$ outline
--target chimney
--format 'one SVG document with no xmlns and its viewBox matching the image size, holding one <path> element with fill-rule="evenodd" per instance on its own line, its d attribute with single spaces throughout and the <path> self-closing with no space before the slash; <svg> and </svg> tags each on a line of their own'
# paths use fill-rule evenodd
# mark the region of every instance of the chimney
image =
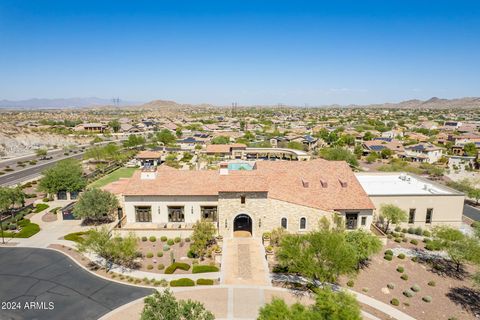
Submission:
<svg viewBox="0 0 480 320">
<path fill-rule="evenodd" d="M 302 184 L 304 188 L 308 188 L 309 186 L 309 181 L 305 180 L 307 179 L 302 178 Z"/>
<path fill-rule="evenodd" d="M 347 186 L 347 182 L 340 179 L 339 180 L 340 184 L 342 188 L 346 188 Z"/>
<path fill-rule="evenodd" d="M 228 163 L 220 163 L 220 167 L 219 174 L 222 175 L 228 175 L 229 172 L 228 167 Z"/>
</svg>

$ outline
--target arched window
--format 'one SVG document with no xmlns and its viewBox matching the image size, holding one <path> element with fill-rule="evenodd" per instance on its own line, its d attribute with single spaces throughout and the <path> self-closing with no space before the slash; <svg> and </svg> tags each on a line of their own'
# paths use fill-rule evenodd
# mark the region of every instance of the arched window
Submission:
<svg viewBox="0 0 480 320">
<path fill-rule="evenodd" d="M 300 220 L 300 229 L 306 229 L 306 218 L 304 217 L 303 216 Z"/>
<path fill-rule="evenodd" d="M 282 218 L 281 221 L 281 227 L 285 229 L 287 229 L 288 225 L 287 218 Z"/>
</svg>

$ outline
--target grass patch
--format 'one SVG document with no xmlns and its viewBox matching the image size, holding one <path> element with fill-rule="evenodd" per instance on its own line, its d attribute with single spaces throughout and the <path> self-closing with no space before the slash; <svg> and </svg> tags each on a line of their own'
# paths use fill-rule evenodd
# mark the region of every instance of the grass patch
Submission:
<svg viewBox="0 0 480 320">
<path fill-rule="evenodd" d="M 182 270 L 187 271 L 190 269 L 190 265 L 186 263 L 184 263 L 176 262 L 172 264 L 165 269 L 165 274 L 173 274 L 177 269 L 181 269 Z"/>
<path fill-rule="evenodd" d="M 205 265 L 194 265 L 192 271 L 193 274 L 200 273 L 214 272 L 218 272 L 219 270 L 219 268 L 215 266 Z"/>
<path fill-rule="evenodd" d="M 83 236 L 88 234 L 90 232 L 88 231 L 83 231 L 79 232 L 76 232 L 65 235 L 64 238 L 66 240 L 73 241 L 77 243 L 81 243 L 84 241 L 84 237 Z"/>
<path fill-rule="evenodd" d="M 196 282 L 197 285 L 212 285 L 214 284 L 214 280 L 212 279 L 198 279 Z"/>
<path fill-rule="evenodd" d="M 173 287 L 193 286 L 195 286 L 195 282 L 191 279 L 187 278 L 181 278 L 177 280 L 173 280 L 170 282 L 170 286 Z"/>
<path fill-rule="evenodd" d="M 130 178 L 137 169 L 136 167 L 130 168 L 122 167 L 101 178 L 91 183 L 88 187 L 91 188 L 100 188 L 108 184 L 116 181 L 120 179 L 121 178 Z"/>
<path fill-rule="evenodd" d="M 32 223 L 31 223 L 29 219 L 24 219 L 19 222 L 18 221 L 18 226 L 22 228 L 21 229 L 20 232 L 16 233 L 12 232 L 4 232 L 4 237 L 11 238 L 28 238 L 32 236 L 40 231 L 40 228 L 38 224 Z"/>
<path fill-rule="evenodd" d="M 47 209 L 48 207 L 49 209 L 49 205 L 48 204 L 40 203 L 35 206 L 34 213 L 38 213 Z"/>
</svg>

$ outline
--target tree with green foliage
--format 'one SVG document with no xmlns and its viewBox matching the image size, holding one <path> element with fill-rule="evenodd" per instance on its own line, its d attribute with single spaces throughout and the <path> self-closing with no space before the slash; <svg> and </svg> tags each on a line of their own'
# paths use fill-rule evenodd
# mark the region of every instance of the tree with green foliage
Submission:
<svg viewBox="0 0 480 320">
<path fill-rule="evenodd" d="M 175 133 L 177 138 L 181 138 L 183 134 L 182 129 L 180 126 L 176 128 Z"/>
<path fill-rule="evenodd" d="M 190 247 L 191 252 L 195 255 L 199 257 L 203 260 L 206 254 L 208 246 L 213 243 L 215 233 L 216 229 L 213 223 L 203 220 L 199 220 L 194 224 L 193 228 L 193 232 L 191 237 L 192 243 Z"/>
<path fill-rule="evenodd" d="M 171 131 L 167 129 L 164 129 L 156 133 L 155 138 L 155 140 L 161 143 L 166 146 L 169 145 L 170 145 L 176 141 L 176 137 L 175 136 Z"/>
<path fill-rule="evenodd" d="M 109 221 L 114 220 L 114 215 L 118 208 L 119 204 L 117 197 L 111 193 L 97 188 L 93 188 L 82 193 L 73 210 L 73 214 L 75 217 L 83 219 L 88 222 L 95 222 L 108 220 Z"/>
<path fill-rule="evenodd" d="M 84 237 L 83 241 L 77 244 L 78 250 L 81 252 L 92 252 L 105 259 L 105 267 L 108 271 L 112 262 L 126 267 L 135 267 L 135 260 L 138 255 L 138 240 L 134 233 L 130 233 L 125 237 L 114 237 L 107 227 L 103 226 L 102 228 L 90 230 Z"/>
<path fill-rule="evenodd" d="M 45 159 L 47 155 L 47 149 L 41 148 L 38 149 L 37 148 L 35 152 L 37 157 L 40 157 L 41 160 Z"/>
<path fill-rule="evenodd" d="M 393 153 L 390 149 L 386 148 L 385 148 L 381 150 L 380 154 L 382 158 L 383 159 L 387 159 L 391 157 Z"/>
<path fill-rule="evenodd" d="M 305 146 L 300 142 L 296 141 L 291 141 L 286 144 L 286 148 L 298 150 L 305 150 Z"/>
<path fill-rule="evenodd" d="M 206 310 L 203 304 L 199 302 L 190 300 L 183 300 L 177 301 L 169 289 L 162 292 L 155 291 L 153 295 L 149 296 L 144 299 L 145 304 L 141 316 L 140 320 L 215 320 L 214 316 L 210 311 Z"/>
<path fill-rule="evenodd" d="M 292 320 L 358 320 L 362 319 L 360 311 L 360 307 L 354 296 L 344 291 L 335 292 L 329 286 L 316 290 L 315 304 L 309 306 L 305 306 L 299 303 L 288 306 L 282 299 L 274 298 L 271 303 L 264 305 L 260 310 L 258 320 L 281 320 L 285 319 Z"/>
<path fill-rule="evenodd" d="M 477 150 L 476 144 L 472 142 L 468 143 L 467 142 L 464 146 L 464 153 L 468 156 L 477 156 L 478 151 Z"/>
<path fill-rule="evenodd" d="M 115 120 L 110 121 L 108 124 L 109 127 L 116 133 L 120 131 L 121 127 L 121 125 L 118 119 L 113 119 Z"/>
<path fill-rule="evenodd" d="M 384 232 L 388 232 L 390 225 L 392 224 L 396 225 L 402 222 L 406 222 L 408 220 L 408 216 L 406 212 L 404 210 L 393 204 L 383 204 L 380 208 L 380 216 L 384 221 L 383 226 L 384 224 Z"/>
<path fill-rule="evenodd" d="M 468 192 L 468 197 L 476 200 L 476 204 L 478 205 L 480 198 L 480 188 L 471 188 Z"/>
<path fill-rule="evenodd" d="M 75 159 L 66 159 L 56 163 L 56 165 L 43 171 L 43 178 L 39 181 L 39 189 L 50 194 L 55 194 L 60 191 L 75 192 L 82 190 L 86 185 L 86 181 L 83 176 L 83 172 L 82 167 L 79 161 Z"/>
<path fill-rule="evenodd" d="M 19 186 L 13 188 L 0 186 L 0 214 L 5 212 L 17 206 L 25 206 L 25 198 L 26 196 L 21 187 Z"/>
<path fill-rule="evenodd" d="M 131 148 L 138 147 L 143 145 L 146 143 L 146 139 L 143 136 L 139 135 L 129 135 L 128 139 L 123 143 L 124 147 Z"/>
<path fill-rule="evenodd" d="M 212 144 L 229 144 L 230 142 L 230 138 L 226 136 L 216 136 L 218 137 L 214 137 L 211 141 Z"/>
<path fill-rule="evenodd" d="M 354 149 L 354 153 L 357 159 L 360 159 L 363 154 L 363 149 L 361 145 L 359 144 L 357 144 Z"/>
<path fill-rule="evenodd" d="M 364 159 L 368 162 L 366 163 L 372 163 L 378 160 L 379 158 L 378 153 L 374 152 L 370 152 L 366 158 Z"/>
<path fill-rule="evenodd" d="M 368 141 L 373 140 L 374 136 L 375 137 L 372 132 L 368 131 L 366 132 L 365 133 L 363 137 L 363 141 Z"/>
<path fill-rule="evenodd" d="M 352 231 L 346 233 L 346 240 L 348 244 L 354 248 L 355 255 L 357 262 L 357 270 L 366 263 L 371 256 L 379 252 L 382 248 L 382 244 L 380 240 L 376 236 L 369 232 L 360 229 Z"/>
<path fill-rule="evenodd" d="M 282 239 L 281 244 L 277 252 L 277 256 L 280 266 L 287 269 L 290 273 L 297 273 L 313 280 L 317 280 L 323 282 L 335 282 L 340 275 L 354 273 L 356 269 L 357 263 L 354 250 L 347 242 L 345 232 L 340 232 L 333 230 L 320 230 L 304 235 L 287 235 Z"/>
<path fill-rule="evenodd" d="M 335 147 L 331 148 L 324 148 L 319 151 L 319 156 L 324 159 L 329 160 L 339 161 L 341 160 L 345 161 L 351 165 L 352 166 L 357 166 L 358 162 L 354 154 L 347 149 L 340 147 Z"/>
</svg>

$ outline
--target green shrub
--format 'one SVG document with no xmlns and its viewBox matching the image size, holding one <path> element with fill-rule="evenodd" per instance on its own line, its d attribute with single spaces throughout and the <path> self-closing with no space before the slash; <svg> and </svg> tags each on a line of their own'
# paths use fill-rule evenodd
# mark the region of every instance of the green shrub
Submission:
<svg viewBox="0 0 480 320">
<path fill-rule="evenodd" d="M 414 245 L 418 245 L 418 240 L 414 239 L 413 239 L 409 241 L 411 242 L 410 243 Z"/>
<path fill-rule="evenodd" d="M 421 227 L 417 227 L 415 230 L 415 234 L 418 235 L 422 235 L 423 231 Z"/>
<path fill-rule="evenodd" d="M 150 242 L 155 242 L 156 241 L 156 237 L 154 236 L 150 236 L 149 239 Z"/>
<path fill-rule="evenodd" d="M 431 232 L 427 230 L 424 230 L 423 232 L 423 236 L 428 237 L 432 236 L 431 235 Z"/>
<path fill-rule="evenodd" d="M 194 265 L 192 269 L 192 273 L 196 274 L 197 273 L 215 272 L 219 272 L 219 268 L 215 266 L 207 265 Z"/>
<path fill-rule="evenodd" d="M 402 266 L 398 266 L 396 270 L 397 272 L 402 273 L 404 272 L 404 267 Z"/>
<path fill-rule="evenodd" d="M 5 232 L 3 233 L 4 237 L 11 238 L 28 238 L 32 236 L 40 231 L 40 228 L 38 224 L 32 223 L 31 223 L 29 219 L 24 219 L 18 222 L 18 227 L 22 227 L 20 231 L 16 233 L 12 232 Z"/>
<path fill-rule="evenodd" d="M 440 250 L 442 246 L 440 242 L 441 241 L 431 240 L 433 241 L 428 241 L 425 246 L 425 249 L 432 251 L 436 251 Z"/>
<path fill-rule="evenodd" d="M 390 234 L 388 234 L 387 237 L 387 239 L 391 239 L 394 237 Z"/>
<path fill-rule="evenodd" d="M 214 284 L 214 280 L 212 279 L 198 279 L 196 282 L 197 285 L 212 285 Z"/>
<path fill-rule="evenodd" d="M 187 271 L 190 269 L 190 265 L 186 263 L 184 263 L 176 262 L 172 264 L 165 269 L 165 274 L 173 274 L 177 269 L 181 269 L 182 270 Z"/>
<path fill-rule="evenodd" d="M 178 287 L 191 286 L 195 286 L 195 282 L 192 280 L 188 278 L 181 278 L 177 280 L 174 280 L 170 281 L 170 286 L 173 287 Z"/>
<path fill-rule="evenodd" d="M 161 251 L 157 252 L 157 257 L 163 257 L 163 253 L 164 252 Z"/>
<path fill-rule="evenodd" d="M 399 226 L 398 226 L 394 228 L 395 232 L 400 232 L 401 231 L 401 227 Z"/>
<path fill-rule="evenodd" d="M 163 246 L 163 250 L 165 251 L 169 251 L 170 250 L 170 246 L 166 244 Z"/>
<path fill-rule="evenodd" d="M 153 257 L 153 253 L 152 252 L 148 252 L 146 255 L 147 258 L 152 258 Z"/>
<path fill-rule="evenodd" d="M 414 292 L 408 289 L 404 291 L 403 290 L 403 295 L 409 298 L 413 297 L 415 294 Z"/>
<path fill-rule="evenodd" d="M 174 242 L 176 243 L 180 243 L 181 242 L 181 238 L 179 237 L 175 237 Z"/>
<path fill-rule="evenodd" d="M 411 290 L 414 292 L 419 292 L 421 288 L 420 287 L 419 285 L 415 284 L 411 287 Z"/>
<path fill-rule="evenodd" d="M 174 240 L 172 239 L 168 239 L 167 242 L 168 245 L 170 246 L 174 245 Z"/>
<path fill-rule="evenodd" d="M 384 254 L 387 255 L 393 255 L 393 251 L 389 249 L 385 251 Z"/>
<path fill-rule="evenodd" d="M 14 230 L 18 229 L 17 228 L 17 224 L 15 223 L 10 223 L 12 224 L 8 225 L 8 229 L 13 231 Z"/>
<path fill-rule="evenodd" d="M 413 262 L 417 262 L 418 260 L 418 258 L 419 257 L 415 256 L 411 258 L 412 263 Z"/>
<path fill-rule="evenodd" d="M 394 298 L 390 301 L 391 304 L 395 306 L 399 306 L 399 304 L 400 304 L 398 299 Z"/>
<path fill-rule="evenodd" d="M 158 270 L 163 270 L 165 268 L 164 264 L 158 264 L 157 267 Z"/>
<path fill-rule="evenodd" d="M 401 243 L 402 239 L 398 237 L 394 239 L 395 242 L 400 243 Z"/>
<path fill-rule="evenodd" d="M 392 255 L 385 255 L 384 258 L 385 260 L 390 261 L 394 258 L 393 257 Z"/>
<path fill-rule="evenodd" d="M 44 202 L 48 202 L 51 200 L 47 197 L 46 197 L 41 200 Z"/>
<path fill-rule="evenodd" d="M 146 242 L 148 240 L 146 236 L 142 236 L 141 239 L 142 242 Z"/>
<path fill-rule="evenodd" d="M 428 285 L 432 287 L 435 287 L 436 286 L 436 282 L 432 280 L 428 282 Z"/>
<path fill-rule="evenodd" d="M 407 281 L 408 279 L 408 275 L 406 274 L 402 274 L 400 278 L 403 280 Z"/>
<path fill-rule="evenodd" d="M 414 234 L 415 233 L 415 229 L 413 227 L 409 227 L 407 231 L 409 234 Z"/>
<path fill-rule="evenodd" d="M 189 243 L 191 240 L 188 236 L 186 239 L 185 237 L 185 242 Z"/>
<path fill-rule="evenodd" d="M 149 264 L 147 266 L 147 270 L 152 270 L 153 269 L 153 265 Z"/>
<path fill-rule="evenodd" d="M 34 213 L 38 213 L 49 208 L 49 205 L 48 204 L 40 203 L 35 206 Z"/>
<path fill-rule="evenodd" d="M 394 283 L 388 283 L 387 286 L 387 288 L 392 289 L 396 288 L 395 287 Z"/>
<path fill-rule="evenodd" d="M 402 237 L 402 242 L 408 242 L 408 239 L 404 237 L 403 239 Z"/>
<path fill-rule="evenodd" d="M 161 236 L 160 240 L 163 242 L 166 242 L 168 238 L 165 236 Z"/>
<path fill-rule="evenodd" d="M 422 297 L 422 300 L 425 302 L 430 303 L 432 301 L 432 297 L 430 296 L 426 296 Z"/>
<path fill-rule="evenodd" d="M 405 259 L 405 254 L 401 253 L 397 256 L 399 259 Z"/>
<path fill-rule="evenodd" d="M 349 287 L 353 287 L 354 285 L 354 281 L 352 280 L 348 280 L 347 285 Z"/>
<path fill-rule="evenodd" d="M 407 229 L 406 228 L 402 228 L 401 232 L 403 233 L 407 233 Z"/>
</svg>

